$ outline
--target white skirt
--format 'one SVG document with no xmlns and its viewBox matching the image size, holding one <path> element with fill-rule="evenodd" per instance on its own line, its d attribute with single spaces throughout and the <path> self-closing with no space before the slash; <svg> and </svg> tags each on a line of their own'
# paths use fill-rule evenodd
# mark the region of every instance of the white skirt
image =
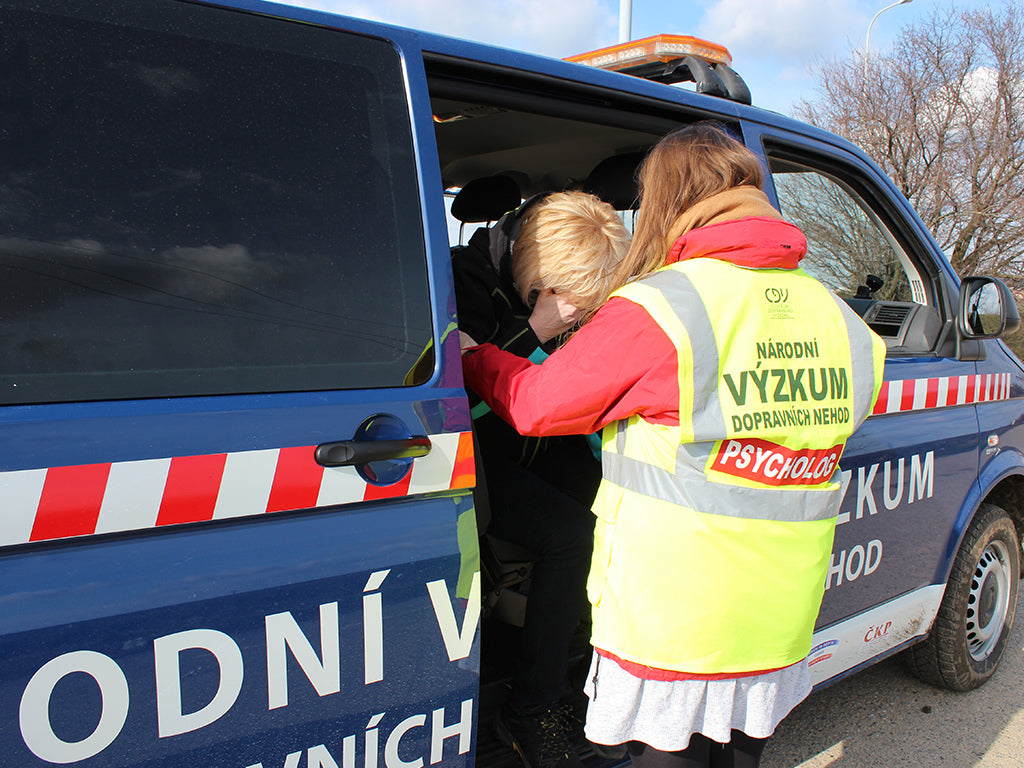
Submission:
<svg viewBox="0 0 1024 768">
<path fill-rule="evenodd" d="M 713 680 L 658 681 L 641 679 L 625 671 L 613 660 L 601 657 L 595 650 L 585 688 L 589 701 L 585 726 L 586 737 L 594 743 L 610 745 L 639 741 L 661 751 L 677 751 L 687 748 L 692 733 L 699 733 L 719 743 L 729 743 L 733 728 L 755 738 L 767 738 L 796 705 L 810 693 L 812 687 L 806 659 L 783 669 L 754 676 Z"/>
</svg>

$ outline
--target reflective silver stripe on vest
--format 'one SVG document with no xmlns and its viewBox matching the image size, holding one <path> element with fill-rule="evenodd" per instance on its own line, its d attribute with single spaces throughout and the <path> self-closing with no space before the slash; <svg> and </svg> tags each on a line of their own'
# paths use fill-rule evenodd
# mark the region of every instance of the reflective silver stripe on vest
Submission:
<svg viewBox="0 0 1024 768">
<path fill-rule="evenodd" d="M 664 269 L 645 279 L 644 283 L 660 291 L 680 320 L 691 340 L 691 349 L 700 351 L 692 356 L 692 374 L 694 411 L 692 427 L 695 435 L 721 434 L 725 420 L 718 395 L 719 377 L 719 354 L 710 317 L 701 297 L 689 276 L 673 269 Z M 697 408 L 697 403 L 704 403 L 703 407 Z"/>
<path fill-rule="evenodd" d="M 854 423 L 859 424 L 869 416 L 873 407 L 874 384 L 875 380 L 873 348 L 874 346 L 872 333 L 861 319 L 845 302 L 837 298 L 836 300 L 844 317 L 851 351 L 852 360 L 862 359 L 868 361 L 868 365 L 851 365 L 854 406 Z"/>
<path fill-rule="evenodd" d="M 718 390 L 719 354 L 710 317 L 699 293 L 689 276 L 670 267 L 650 275 L 642 282 L 660 292 L 688 334 L 693 352 L 691 361 L 693 394 L 692 425 L 697 442 L 678 446 L 675 471 L 671 471 L 625 456 L 627 420 L 617 424 L 616 453 L 602 453 L 602 472 L 608 481 L 643 495 L 708 513 L 740 518 L 785 521 L 806 521 L 827 519 L 837 515 L 840 501 L 840 489 L 813 489 L 791 485 L 775 488 L 751 487 L 711 481 L 703 472 L 719 439 L 724 439 L 725 419 Z M 844 318 L 852 360 L 873 360 L 873 338 L 867 327 L 846 303 L 832 295 Z M 874 387 L 874 363 L 867 366 L 851 366 L 854 419 L 859 424 L 870 412 Z M 832 478 L 838 478 L 838 468 Z"/>
<path fill-rule="evenodd" d="M 702 471 L 714 443 L 708 442 L 679 446 L 674 472 L 623 455 L 627 421 L 619 421 L 616 442 L 619 453 L 602 452 L 602 473 L 605 480 L 640 494 L 676 505 L 682 505 L 701 512 L 737 518 L 795 522 L 829 519 L 838 515 L 841 489 L 809 490 L 803 487 L 767 488 L 741 486 L 710 481 Z"/>
</svg>

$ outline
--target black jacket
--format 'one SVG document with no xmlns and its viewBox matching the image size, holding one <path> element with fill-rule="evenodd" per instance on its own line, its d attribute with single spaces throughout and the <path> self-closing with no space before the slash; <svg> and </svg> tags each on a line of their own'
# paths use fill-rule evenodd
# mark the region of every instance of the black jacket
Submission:
<svg viewBox="0 0 1024 768">
<path fill-rule="evenodd" d="M 490 229 L 479 228 L 467 245 L 451 249 L 459 328 L 479 343 L 491 343 L 520 357 L 528 358 L 543 347 L 528 322 L 531 311 L 523 302 L 513 286 L 508 265 L 491 252 Z M 490 475 L 504 459 L 528 467 L 549 482 L 590 507 L 600 479 L 599 464 L 582 435 L 540 438 L 523 436 L 486 407 L 479 397 L 470 391 L 470 404 L 473 409 L 475 431 L 485 470 Z"/>
</svg>

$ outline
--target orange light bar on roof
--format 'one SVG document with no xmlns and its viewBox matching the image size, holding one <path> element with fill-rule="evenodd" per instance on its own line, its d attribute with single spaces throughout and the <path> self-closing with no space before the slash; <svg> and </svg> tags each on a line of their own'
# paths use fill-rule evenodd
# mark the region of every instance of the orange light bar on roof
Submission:
<svg viewBox="0 0 1024 768">
<path fill-rule="evenodd" d="M 686 56 L 694 56 L 710 62 L 731 65 L 732 59 L 728 50 L 723 46 L 691 36 L 662 34 L 593 51 L 566 58 L 565 60 L 594 67 L 616 71 L 654 62 L 667 62 Z"/>
</svg>

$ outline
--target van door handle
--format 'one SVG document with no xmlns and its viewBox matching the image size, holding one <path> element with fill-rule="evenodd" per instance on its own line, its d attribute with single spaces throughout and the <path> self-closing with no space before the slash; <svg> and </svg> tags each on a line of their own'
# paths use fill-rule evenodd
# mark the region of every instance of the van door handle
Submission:
<svg viewBox="0 0 1024 768">
<path fill-rule="evenodd" d="M 419 458 L 427 455 L 431 449 L 430 439 L 425 436 L 415 436 L 403 439 L 381 440 L 349 440 L 318 445 L 314 454 L 315 461 L 322 466 L 329 467 L 362 465 L 377 461 L 408 458 Z"/>
</svg>

